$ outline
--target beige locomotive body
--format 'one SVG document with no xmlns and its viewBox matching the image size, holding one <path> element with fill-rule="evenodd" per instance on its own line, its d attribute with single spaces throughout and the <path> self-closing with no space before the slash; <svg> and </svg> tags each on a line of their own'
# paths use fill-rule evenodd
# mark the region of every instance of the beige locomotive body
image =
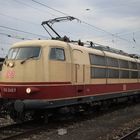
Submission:
<svg viewBox="0 0 140 140">
<path fill-rule="evenodd" d="M 27 41 L 19 43 L 17 43 L 11 48 L 28 47 L 40 47 L 40 53 L 38 57 L 36 58 L 32 58 L 27 60 L 22 64 L 21 62 L 25 60 L 18 60 L 7 59 L 3 67 L 2 73 L 2 77 L 1 81 L 4 82 L 58 82 L 69 82 L 72 84 L 101 84 L 122 83 L 135 83 L 139 82 L 139 77 L 133 79 L 131 78 L 107 78 L 109 77 L 101 78 L 91 78 L 91 74 L 90 70 L 91 66 L 97 68 L 107 68 L 121 70 L 127 70 L 131 71 L 131 69 L 129 68 L 123 68 L 107 66 L 91 65 L 90 63 L 89 54 L 93 54 L 101 56 L 106 57 L 114 58 L 118 60 L 125 60 L 129 62 L 135 62 L 138 66 L 140 62 L 140 60 L 126 56 L 121 55 L 99 50 L 93 48 L 89 48 L 60 41 L 50 40 L 49 41 L 43 40 L 38 40 L 36 41 Z M 50 53 L 52 48 L 61 49 L 64 51 L 64 60 L 62 60 L 50 59 Z M 14 74 L 13 78 L 7 77 L 6 77 L 8 69 L 9 70 L 13 70 Z M 14 66 L 10 67 L 8 63 L 12 63 Z M 132 71 L 136 71 L 139 72 L 139 68 Z"/>
<path fill-rule="evenodd" d="M 138 98 L 140 91 L 140 60 L 132 57 L 120 54 L 99 50 L 94 48 L 82 46 L 67 42 L 55 40 L 33 40 L 31 41 L 26 41 L 14 44 L 9 51 L 8 56 L 5 60 L 1 73 L 1 80 L 0 84 L 1 92 L 1 96 L 5 99 L 11 100 L 10 106 L 13 106 L 13 114 L 10 116 L 15 119 L 21 117 L 23 113 L 30 110 L 36 113 L 42 111 L 41 113 L 44 114 L 44 110 L 47 111 L 51 109 L 62 108 L 68 106 L 77 105 L 89 104 L 97 102 L 101 103 L 107 100 L 116 101 L 121 98 L 127 98 L 131 97 Z"/>
</svg>

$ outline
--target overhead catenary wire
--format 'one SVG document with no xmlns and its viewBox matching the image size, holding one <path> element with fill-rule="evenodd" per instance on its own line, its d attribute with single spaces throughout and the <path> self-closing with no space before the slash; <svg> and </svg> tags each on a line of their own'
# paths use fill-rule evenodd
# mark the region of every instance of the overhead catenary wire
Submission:
<svg viewBox="0 0 140 140">
<path fill-rule="evenodd" d="M 41 25 L 30 21 L 25 20 L 12 16 L 7 15 L 2 13 L 0 13 L 1 16 L 11 18 L 11 19 L 20 21 L 25 23 L 29 23 L 37 26 L 39 26 Z"/>
<path fill-rule="evenodd" d="M 115 34 L 112 33 L 105 30 L 101 28 L 99 28 L 93 25 L 79 19 L 79 22 L 80 20 L 82 24 L 83 23 L 91 27 L 92 28 L 99 30 L 106 33 L 107 34 L 113 37 L 115 37 L 128 42 L 130 43 L 134 43 L 134 42 L 132 39 L 131 41 L 121 37 L 121 35 Z M 51 10 L 55 11 L 67 16 L 68 15 L 70 15 L 61 11 L 51 7 L 47 5 L 37 1 L 38 0 L 30 0 L 36 3 L 46 7 L 50 9 Z M 28 5 L 28 7 L 32 7 L 32 6 L 23 2 L 18 0 L 14 0 L 14 1 L 18 1 L 17 2 L 26 6 Z M 41 12 L 43 9 L 39 10 L 39 8 L 36 9 L 34 6 L 35 9 Z"/>
<path fill-rule="evenodd" d="M 116 33 L 120 35 L 118 36 L 125 36 L 131 34 L 140 32 L 140 30 L 134 30 L 136 31 L 126 32 L 125 32 Z"/>
<path fill-rule="evenodd" d="M 130 43 L 134 43 L 132 41 L 128 40 L 117 35 L 103 29 L 93 25 L 82 20 L 78 18 L 77 18 L 80 22 L 81 23 L 85 24 L 91 27 L 92 28 L 99 30 L 113 37 L 115 37 Z M 48 8 L 54 11 L 64 15 L 66 16 L 70 16 L 70 15 L 66 13 L 51 7 L 47 5 L 37 1 L 38 0 L 30 0 L 33 1 L 35 3 L 39 4 L 40 5 Z"/>
<path fill-rule="evenodd" d="M 41 10 L 29 4 L 25 3 L 22 1 L 22 2 L 17 0 L 13 0 L 18 3 L 26 6 L 35 10 L 36 10 L 41 13 L 45 13 L 41 11 L 39 11 Z M 56 15 L 48 11 L 47 11 L 50 15 L 55 16 L 56 16 Z M 45 11 L 46 13 L 46 10 Z"/>
<path fill-rule="evenodd" d="M 21 21 L 22 22 L 31 24 L 36 26 L 40 26 L 41 25 L 34 22 L 26 20 L 23 20 L 23 19 L 12 16 L 7 15 L 4 13 L 0 13 L 0 16 L 11 18 L 11 19 Z M 41 13 L 43 13 L 47 11 L 48 13 L 52 15 L 57 17 L 58 16 L 49 12 L 45 9 L 44 12 L 42 10 L 44 9 L 40 10 L 39 8 L 32 7 L 34 6 L 29 5 L 29 3 L 27 4 L 23 2 L 16 0 L 12 0 L 14 1 L 21 5 L 24 5 L 30 7 L 28 8 L 32 8 L 36 10 Z M 61 30 L 61 32 L 65 32 L 63 31 Z"/>
<path fill-rule="evenodd" d="M 3 35 L 4 36 L 13 38 L 23 40 L 31 40 L 33 39 L 29 38 L 22 37 L 18 35 L 13 35 L 5 33 L 1 33 L 0 31 L 0 35 Z"/>
<path fill-rule="evenodd" d="M 35 0 L 30 0 L 38 4 L 46 7 L 52 10 L 62 14 L 66 16 L 68 16 L 70 15 L 61 11 L 51 7 L 47 5 L 42 3 Z"/>
<path fill-rule="evenodd" d="M 70 15 L 59 10 L 53 8 L 47 5 L 42 3 L 35 0 L 30 0 L 38 4 L 46 7 L 57 12 L 66 16 L 70 16 Z M 89 26 L 93 27 L 97 29 L 107 33 L 113 35 L 113 34 L 106 31 L 98 27 L 92 25 L 86 22 L 81 20 L 78 18 L 77 17 L 78 21 L 83 22 L 83 23 L 88 25 Z"/>
<path fill-rule="evenodd" d="M 17 29 L 5 26 L 1 25 L 0 24 L 0 28 L 3 28 L 15 31 L 20 32 L 27 34 L 28 34 L 40 37 L 46 38 L 46 36 L 41 35 L 29 32 Z"/>
<path fill-rule="evenodd" d="M 115 37 L 128 42 L 131 43 L 133 43 L 131 41 L 121 37 L 120 36 L 107 31 L 101 28 L 95 26 L 84 21 L 77 18 L 80 22 L 85 24 L 93 28 L 101 31 L 106 33 L 107 34 L 111 35 L 109 36 Z M 52 10 L 60 13 L 67 16 L 70 15 L 61 11 L 51 7 L 47 5 L 42 3 L 35 0 L 30 0 L 38 4 L 46 7 Z M 21 4 L 23 4 L 29 7 L 33 8 L 35 8 L 27 4 L 17 0 L 13 0 Z M 50 14 L 52 14 L 51 12 Z"/>
</svg>

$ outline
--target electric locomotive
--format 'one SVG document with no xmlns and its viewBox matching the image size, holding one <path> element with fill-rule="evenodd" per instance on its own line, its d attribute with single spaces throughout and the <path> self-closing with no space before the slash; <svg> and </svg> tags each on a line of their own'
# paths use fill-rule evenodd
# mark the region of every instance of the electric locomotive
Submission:
<svg viewBox="0 0 140 140">
<path fill-rule="evenodd" d="M 109 99 L 124 97 L 129 96 L 139 95 L 140 87 L 139 70 L 140 72 L 140 60 L 135 58 L 101 50 L 94 49 L 72 44 L 67 42 L 60 41 L 54 40 L 33 40 L 31 41 L 25 41 L 20 43 L 16 43 L 9 51 L 8 55 L 3 65 L 1 76 L 1 82 L 0 84 L 2 97 L 6 99 L 11 99 L 8 103 L 12 112 L 11 118 L 18 118 L 22 113 L 22 118 L 29 110 L 33 114 L 38 111 L 43 113 L 45 111 L 47 112 L 48 110 L 78 104 L 82 104 Z"/>
<path fill-rule="evenodd" d="M 96 45 L 92 42 L 87 46 L 83 46 L 84 44 L 79 41 L 78 44 L 72 42 L 67 38 L 65 37 L 58 40 L 37 40 L 25 41 L 14 44 L 10 49 L 3 65 L 1 76 L 1 80 L 0 84 L 1 94 L 4 99 L 8 99 L 8 101 L 5 105 L 11 117 L 15 120 L 19 119 L 24 120 L 29 117 L 30 118 L 34 118 L 38 116 L 43 116 L 46 120 L 49 114 L 53 114 L 56 110 L 67 109 L 69 110 L 75 108 L 75 106 L 93 105 L 95 103 L 101 103 L 105 101 L 113 101 L 122 98 L 135 98 L 139 97 L 140 93 L 140 59 L 133 57 L 119 50 L 112 49 L 101 45 Z M 59 22 L 58 18 L 56 21 Z"/>
</svg>

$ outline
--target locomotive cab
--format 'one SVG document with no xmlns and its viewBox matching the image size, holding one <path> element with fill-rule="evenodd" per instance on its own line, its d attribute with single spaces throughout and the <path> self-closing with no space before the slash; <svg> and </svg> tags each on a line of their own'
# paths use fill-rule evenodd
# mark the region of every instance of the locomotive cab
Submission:
<svg viewBox="0 0 140 140">
<path fill-rule="evenodd" d="M 27 41 L 19 43 L 17 43 L 10 49 L 6 58 L 3 66 L 1 78 L 1 82 L 7 86 L 1 86 L 1 89 L 3 97 L 17 99 L 15 98 L 26 99 L 44 99 L 43 94 L 45 94 L 45 90 L 43 90 L 42 86 L 47 85 L 58 83 L 66 83 L 71 81 L 71 64 L 70 53 L 69 49 L 66 44 L 66 43 L 60 41 L 46 40 L 39 40 L 35 41 Z M 28 94 L 32 90 L 36 92 L 37 93 L 31 96 Z"/>
<path fill-rule="evenodd" d="M 10 110 L 12 106 L 12 115 L 10 115 L 13 119 L 17 118 L 18 116 L 13 115 L 14 111 L 21 113 L 25 110 L 30 110 L 42 108 L 44 110 L 49 106 L 49 102 L 53 99 L 61 98 L 64 96 L 69 96 L 70 92 L 68 95 L 62 94 L 62 85 L 66 85 L 71 83 L 71 66 L 70 45 L 68 48 L 67 43 L 61 41 L 47 40 L 39 40 L 35 41 L 26 41 L 19 43 L 14 44 L 9 51 L 4 63 L 3 68 L 1 74 L 1 85 L 0 83 L 2 97 L 11 101 L 11 105 L 8 104 Z M 67 92 L 64 90 L 63 88 L 63 92 Z"/>
</svg>

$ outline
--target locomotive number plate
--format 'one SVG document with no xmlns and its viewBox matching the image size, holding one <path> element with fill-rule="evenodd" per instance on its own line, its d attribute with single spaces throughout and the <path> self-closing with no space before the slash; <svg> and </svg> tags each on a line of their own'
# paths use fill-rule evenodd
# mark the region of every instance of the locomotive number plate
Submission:
<svg viewBox="0 0 140 140">
<path fill-rule="evenodd" d="M 6 93 L 14 93 L 18 90 L 15 88 L 3 88 L 3 92 Z"/>
</svg>

